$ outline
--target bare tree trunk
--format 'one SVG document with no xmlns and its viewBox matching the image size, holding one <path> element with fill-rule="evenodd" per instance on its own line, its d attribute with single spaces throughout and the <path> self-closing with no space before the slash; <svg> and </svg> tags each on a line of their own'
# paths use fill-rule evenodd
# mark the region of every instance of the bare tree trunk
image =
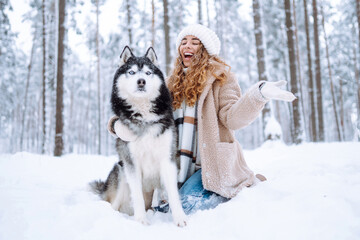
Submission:
<svg viewBox="0 0 360 240">
<path fill-rule="evenodd" d="M 46 78 L 45 74 L 46 64 L 46 44 L 45 23 L 45 0 L 43 0 L 42 3 L 42 55 L 43 59 L 42 64 L 42 132 L 41 149 L 41 153 L 43 154 L 45 153 L 45 149 L 46 129 Z"/>
<path fill-rule="evenodd" d="M 170 71 L 170 63 L 171 59 L 170 52 L 170 31 L 169 26 L 168 7 L 168 2 L 167 0 L 163 0 L 164 19 L 164 33 L 165 41 L 165 45 L 166 63 L 165 61 L 166 67 L 166 75 L 169 75 Z"/>
<path fill-rule="evenodd" d="M 152 35 L 152 39 L 151 43 L 154 48 L 155 44 L 155 5 L 154 0 L 152 0 L 152 22 L 151 29 Z"/>
<path fill-rule="evenodd" d="M 316 118 L 314 90 L 314 86 L 312 68 L 311 48 L 310 41 L 309 25 L 308 18 L 307 4 L 307 0 L 304 0 L 304 10 L 305 20 L 306 38 L 307 50 L 308 70 L 308 78 L 309 76 L 308 85 L 309 97 L 310 107 L 309 111 L 310 117 L 310 137 L 311 141 L 316 141 Z"/>
<path fill-rule="evenodd" d="M 304 98 L 305 95 L 303 91 L 303 86 L 301 70 L 301 64 L 300 57 L 299 44 L 298 31 L 296 13 L 296 7 L 295 0 L 293 0 L 293 13 L 294 25 L 294 29 L 296 53 L 297 69 L 297 73 L 300 90 L 300 96 L 301 96 L 299 100 L 300 100 L 302 112 L 303 117 L 304 129 L 308 130 L 306 114 L 304 105 L 305 97 Z M 305 131 L 306 134 L 309 131 Z M 311 134 L 307 134 L 305 135 L 309 135 Z"/>
<path fill-rule="evenodd" d="M 267 81 L 267 78 L 265 64 L 265 57 L 263 39 L 262 32 L 260 6 L 259 0 L 253 0 L 253 6 L 254 26 L 255 37 L 256 43 L 257 63 L 259 77 L 259 81 L 263 80 Z"/>
<path fill-rule="evenodd" d="M 196 1 L 198 2 L 198 22 L 199 24 L 203 24 L 202 15 L 202 1 L 200 0 Z"/>
<path fill-rule="evenodd" d="M 315 71 L 316 78 L 316 82 L 317 114 L 317 125 L 318 123 L 317 131 L 318 129 L 317 136 L 317 141 L 321 141 L 321 142 L 325 140 L 324 131 L 324 126 L 322 98 L 321 66 L 320 55 L 319 33 L 318 30 L 318 17 L 317 4 L 316 0 L 313 0 L 312 4 L 313 6 L 314 29 L 315 51 L 315 55 L 316 73 Z"/>
<path fill-rule="evenodd" d="M 329 77 L 330 83 L 331 94 L 332 98 L 334 115 L 337 129 L 337 137 L 339 141 L 342 141 L 342 136 L 341 131 L 338 114 L 336 103 L 335 95 L 334 86 L 332 78 L 332 74 L 331 67 L 330 59 L 328 47 L 328 41 L 325 29 L 325 19 L 323 9 L 321 5 L 320 7 L 322 18 L 322 24 L 324 35 L 325 44 L 326 52 L 326 56 L 327 60 Z"/>
<path fill-rule="evenodd" d="M 262 31 L 261 20 L 261 9 L 259 0 L 252 0 L 253 8 L 254 29 L 256 44 L 257 63 L 258 75 L 258 77 L 259 81 L 263 81 L 261 80 L 267 81 L 267 77 L 265 63 L 265 56 Z M 270 108 L 268 104 L 266 104 L 262 112 L 263 132 L 263 134 L 265 134 L 265 130 L 268 120 L 270 117 Z M 271 136 L 271 135 L 267 136 L 263 136 L 265 140 L 270 140 Z"/>
<path fill-rule="evenodd" d="M 130 48 L 132 45 L 132 38 L 131 17 L 131 7 L 129 1 L 130 0 L 126 0 L 127 17 L 127 28 L 128 32 L 129 42 Z M 97 4 L 98 6 L 98 2 L 97 0 Z"/>
<path fill-rule="evenodd" d="M 293 26 L 291 13 L 291 9 L 290 0 L 285 0 L 284 3 L 286 19 L 286 25 L 287 39 L 289 59 L 290 77 L 291 86 L 291 90 L 294 94 L 294 95 L 298 96 L 298 85 L 296 71 L 296 63 L 295 54 L 294 37 Z M 301 131 L 299 101 L 296 100 L 292 102 L 293 120 L 293 140 L 296 145 L 302 142 L 301 136 L 302 130 Z"/>
<path fill-rule="evenodd" d="M 101 92 L 100 73 L 100 56 L 99 37 L 99 0 L 96 0 L 96 45 L 97 65 L 97 77 L 98 97 L 97 95 L 98 101 L 98 153 L 100 156 L 101 152 L 101 134 L 102 126 L 101 121 L 102 117 L 101 110 Z"/>
<path fill-rule="evenodd" d="M 59 0 L 59 15 L 58 30 L 59 28 L 58 35 L 58 48 L 57 71 L 57 83 L 56 106 L 56 118 L 55 143 L 54 156 L 61 156 L 63 151 L 64 146 L 63 139 L 63 79 L 64 53 L 64 49 L 65 27 L 65 6 L 66 0 Z"/>
</svg>

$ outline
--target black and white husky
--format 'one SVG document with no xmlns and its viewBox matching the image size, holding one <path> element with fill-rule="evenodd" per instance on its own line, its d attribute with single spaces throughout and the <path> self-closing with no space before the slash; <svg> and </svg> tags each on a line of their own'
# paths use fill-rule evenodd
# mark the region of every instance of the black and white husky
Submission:
<svg viewBox="0 0 360 240">
<path fill-rule="evenodd" d="M 147 225 L 146 210 L 151 208 L 154 190 L 158 188 L 164 189 L 167 193 L 170 206 L 175 224 L 179 226 L 186 226 L 186 219 L 179 198 L 177 186 L 176 141 L 176 131 L 172 113 L 171 100 L 170 94 L 165 84 L 163 75 L 157 66 L 157 58 L 153 48 L 149 48 L 144 57 L 135 57 L 127 45 L 120 56 L 121 61 L 114 77 L 111 101 L 113 111 L 122 123 L 136 135 L 136 140 L 127 142 L 118 138 L 116 144 L 117 151 L 119 156 L 119 161 L 113 168 L 105 182 L 97 181 L 91 183 L 91 188 L 105 200 L 111 203 L 113 208 L 120 211 L 134 216 L 137 221 Z"/>
</svg>

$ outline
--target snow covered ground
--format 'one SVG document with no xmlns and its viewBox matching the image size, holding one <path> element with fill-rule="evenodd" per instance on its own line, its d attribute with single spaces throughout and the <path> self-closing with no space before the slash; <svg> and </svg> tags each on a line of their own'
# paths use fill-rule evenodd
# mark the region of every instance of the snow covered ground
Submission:
<svg viewBox="0 0 360 240">
<path fill-rule="evenodd" d="M 252 151 L 245 151 L 245 157 L 250 167 L 257 173 L 261 173 L 267 177 L 267 181 L 242 190 L 234 199 L 211 210 L 198 212 L 188 217 L 188 227 L 178 228 L 174 225 L 170 214 L 147 212 L 151 226 L 144 226 L 134 221 L 131 217 L 114 211 L 108 203 L 101 200 L 87 190 L 87 183 L 98 178 L 105 179 L 116 160 L 115 156 L 108 157 L 89 155 L 67 155 L 60 158 L 32 154 L 23 152 L 11 155 L 0 154 L 0 240 L 35 239 L 87 240 L 114 239 L 226 239 L 337 239 L 360 239 L 360 143 L 327 143 L 319 144 L 309 143 L 298 146 L 288 146 L 278 143 L 271 143 Z"/>
</svg>

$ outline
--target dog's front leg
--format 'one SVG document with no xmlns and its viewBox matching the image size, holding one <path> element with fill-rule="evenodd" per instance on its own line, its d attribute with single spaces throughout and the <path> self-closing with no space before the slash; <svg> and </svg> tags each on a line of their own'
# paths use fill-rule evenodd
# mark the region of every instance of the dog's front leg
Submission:
<svg viewBox="0 0 360 240">
<path fill-rule="evenodd" d="M 134 212 L 134 219 L 138 221 L 145 225 L 149 224 L 146 218 L 145 205 L 143 193 L 142 188 L 142 183 L 140 171 L 139 171 L 135 169 L 130 169 L 124 173 L 126 173 L 126 175 L 127 181 L 129 185 L 131 196 Z"/>
<path fill-rule="evenodd" d="M 177 226 L 182 227 L 186 226 L 186 216 L 183 210 L 179 197 L 179 195 L 177 187 L 177 172 L 176 168 L 175 163 L 171 162 L 168 160 L 162 162 L 161 167 L 161 176 L 162 182 L 168 194 L 168 198 L 173 218 L 174 221 Z"/>
</svg>

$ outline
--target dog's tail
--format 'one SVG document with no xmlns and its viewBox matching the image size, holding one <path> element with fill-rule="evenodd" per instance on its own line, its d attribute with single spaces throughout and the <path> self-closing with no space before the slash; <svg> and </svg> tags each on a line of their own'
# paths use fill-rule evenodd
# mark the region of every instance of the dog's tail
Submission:
<svg viewBox="0 0 360 240">
<path fill-rule="evenodd" d="M 104 182 L 100 180 L 96 180 L 94 181 L 89 183 L 91 191 L 96 194 L 102 197 L 103 194 L 106 190 L 105 182 Z"/>
</svg>

